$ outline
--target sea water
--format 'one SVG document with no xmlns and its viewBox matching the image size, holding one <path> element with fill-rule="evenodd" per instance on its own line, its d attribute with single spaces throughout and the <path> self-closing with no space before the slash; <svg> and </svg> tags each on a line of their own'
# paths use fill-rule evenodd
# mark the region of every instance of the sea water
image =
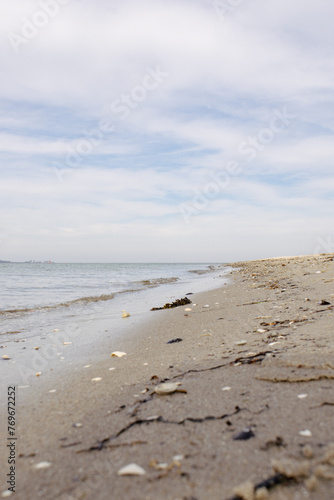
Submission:
<svg viewBox="0 0 334 500">
<path fill-rule="evenodd" d="M 86 317 L 106 317 L 110 320 L 121 316 L 121 309 L 130 308 L 132 314 L 140 314 L 164 303 L 183 296 L 188 292 L 204 291 L 222 285 L 229 268 L 221 264 L 108 264 L 0 263 L 0 342 L 13 341 L 18 338 L 29 337 L 45 332 L 52 331 L 52 327 L 72 323 Z"/>
</svg>

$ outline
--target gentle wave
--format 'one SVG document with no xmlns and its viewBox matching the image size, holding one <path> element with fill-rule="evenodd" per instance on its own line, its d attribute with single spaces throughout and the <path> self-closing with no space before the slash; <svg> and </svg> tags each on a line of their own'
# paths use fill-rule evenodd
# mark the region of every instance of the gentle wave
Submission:
<svg viewBox="0 0 334 500">
<path fill-rule="evenodd" d="M 162 284 L 168 284 L 177 282 L 181 278 L 175 277 L 172 277 L 168 278 L 159 278 L 148 280 L 135 281 L 134 283 L 139 284 L 150 287 L 154 287 L 158 286 Z"/>
<path fill-rule="evenodd" d="M 0 311 L 0 315 L 15 314 L 15 313 L 20 314 L 46 310 L 52 310 L 57 309 L 60 307 L 65 307 L 67 308 L 73 305 L 83 305 L 96 302 L 112 300 L 115 296 L 115 294 L 104 294 L 106 295 L 88 297 L 84 297 L 65 302 L 53 305 L 43 306 L 39 306 L 34 308 L 12 309 L 8 310 Z"/>
</svg>

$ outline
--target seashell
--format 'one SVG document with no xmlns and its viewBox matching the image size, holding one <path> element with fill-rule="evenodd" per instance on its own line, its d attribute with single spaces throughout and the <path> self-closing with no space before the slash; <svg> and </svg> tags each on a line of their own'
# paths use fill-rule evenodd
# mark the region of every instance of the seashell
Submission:
<svg viewBox="0 0 334 500">
<path fill-rule="evenodd" d="M 96 377 L 90 380 L 96 382 L 103 380 L 102 379 L 101 377 Z"/>
<path fill-rule="evenodd" d="M 185 307 L 184 311 L 188 312 L 193 310 L 190 308 L 186 308 Z"/>
<path fill-rule="evenodd" d="M 109 367 L 109 371 L 112 371 L 116 369 L 115 367 L 111 367 L 110 369 Z"/>
<path fill-rule="evenodd" d="M 1 495 L 2 498 L 7 498 L 9 497 L 14 493 L 10 490 L 6 490 L 2 492 Z"/>
<path fill-rule="evenodd" d="M 38 350 L 42 347 L 40 346 L 38 347 L 33 348 L 36 350 Z"/>
<path fill-rule="evenodd" d="M 38 377 L 42 375 L 42 372 L 37 372 L 36 375 L 36 377 Z"/>
<path fill-rule="evenodd" d="M 3 354 L 2 359 L 6 360 L 10 360 L 11 359 L 8 355 L 4 355 Z"/>
<path fill-rule="evenodd" d="M 235 342 L 236 345 L 241 346 L 245 345 L 247 342 L 248 341 L 243 340 L 241 341 Z"/>
<path fill-rule="evenodd" d="M 162 383 L 155 387 L 155 392 L 160 395 L 164 395 L 171 394 L 177 391 L 181 383 Z"/>
<path fill-rule="evenodd" d="M 146 474 L 146 472 L 143 468 L 138 465 L 134 463 L 132 463 L 120 469 L 117 474 L 120 476 L 128 476 L 126 475 L 135 476 L 142 476 Z"/>
<path fill-rule="evenodd" d="M 129 313 L 124 310 L 122 310 L 122 318 L 125 318 L 130 317 L 130 313 Z"/>
<path fill-rule="evenodd" d="M 63 342 L 63 345 L 70 345 L 73 343 L 71 342 Z"/>
<path fill-rule="evenodd" d="M 61 330 L 59 329 L 53 329 L 53 332 L 59 332 Z"/>
<path fill-rule="evenodd" d="M 72 426 L 75 428 L 80 428 L 84 425 L 81 423 L 74 423 Z"/>
<path fill-rule="evenodd" d="M 300 399 L 304 399 L 308 397 L 308 394 L 299 394 L 298 397 Z"/>
<path fill-rule="evenodd" d="M 49 393 L 53 393 L 58 392 L 54 389 L 48 391 Z"/>
<path fill-rule="evenodd" d="M 300 431 L 299 434 L 300 435 L 304 437 L 312 437 L 312 432 L 309 430 L 303 430 L 305 431 Z"/>
<path fill-rule="evenodd" d="M 44 461 L 45 462 L 40 462 L 33 467 L 38 470 L 43 469 L 49 468 L 52 464 L 50 462 Z"/>
<path fill-rule="evenodd" d="M 231 389 L 232 388 L 228 386 L 221 389 L 224 391 L 230 391 Z"/>
<path fill-rule="evenodd" d="M 116 351 L 111 353 L 111 357 L 119 357 L 119 358 L 127 355 L 127 353 L 119 351 Z"/>
<path fill-rule="evenodd" d="M 262 329 L 258 329 L 257 332 L 260 333 L 266 333 L 266 330 Z"/>
<path fill-rule="evenodd" d="M 207 305 L 204 305 L 203 308 L 209 308 L 211 306 Z"/>
</svg>

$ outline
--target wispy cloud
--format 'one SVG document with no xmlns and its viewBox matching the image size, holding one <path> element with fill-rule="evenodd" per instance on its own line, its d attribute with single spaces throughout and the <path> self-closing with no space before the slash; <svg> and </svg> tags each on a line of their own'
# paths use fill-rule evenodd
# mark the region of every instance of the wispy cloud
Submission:
<svg viewBox="0 0 334 500">
<path fill-rule="evenodd" d="M 333 135 L 334 67 L 332 53 L 334 4 L 328 0 L 316 3 L 299 0 L 276 3 L 259 0 L 242 2 L 218 16 L 213 0 L 145 0 L 139 3 L 134 0 L 115 1 L 61 0 L 45 1 L 20 0 L 1 5 L 0 54 L 3 78 L 0 93 L 1 231 L 7 238 L 1 238 L 0 257 L 9 259 L 104 260 L 224 260 L 271 255 L 312 252 L 318 237 L 331 232 Z M 179 205 L 190 203 L 212 180 L 212 172 L 221 173 L 232 160 L 239 163 L 241 172 L 200 206 L 186 225 Z M 276 110 L 285 109 L 295 118 L 271 138 L 266 133 Z M 247 145 L 260 138 L 260 146 L 254 155 L 241 154 Z M 93 136 L 93 131 L 101 131 L 101 123 L 109 124 L 108 132 Z M 156 86 L 150 70 L 164 74 Z M 80 161 L 70 162 L 68 156 L 74 152 Z M 29 34 L 29 25 L 32 33 L 27 43 L 19 39 Z M 44 7 L 53 4 L 53 14 Z"/>
</svg>

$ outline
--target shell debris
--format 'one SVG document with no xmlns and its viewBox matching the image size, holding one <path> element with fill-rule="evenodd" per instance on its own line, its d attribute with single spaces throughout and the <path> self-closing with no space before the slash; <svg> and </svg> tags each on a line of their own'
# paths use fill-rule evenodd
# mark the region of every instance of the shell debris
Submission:
<svg viewBox="0 0 334 500">
<path fill-rule="evenodd" d="M 184 311 L 188 312 L 193 310 L 190 308 L 186 308 L 185 307 Z"/>
<path fill-rule="evenodd" d="M 11 358 L 7 355 L 3 355 L 2 358 L 4 360 L 10 360 Z"/>
<path fill-rule="evenodd" d="M 240 346 L 242 346 L 248 343 L 247 342 L 246 340 L 240 340 L 242 341 L 235 342 L 235 345 Z"/>
<path fill-rule="evenodd" d="M 47 468 L 51 467 L 52 464 L 50 462 L 44 461 L 42 462 L 40 462 L 34 466 L 34 469 L 39 470 L 43 469 L 47 469 Z"/>
<path fill-rule="evenodd" d="M 93 382 L 98 382 L 102 380 L 102 378 L 100 377 L 96 377 L 90 380 Z"/>
<path fill-rule="evenodd" d="M 63 345 L 66 345 L 64 346 L 68 345 L 72 345 L 72 342 L 63 342 Z"/>
<path fill-rule="evenodd" d="M 119 351 L 115 351 L 111 353 L 111 357 L 116 357 L 120 358 L 127 355 L 127 353 Z"/>
<path fill-rule="evenodd" d="M 303 430 L 305 431 L 300 431 L 299 434 L 300 435 L 304 437 L 312 437 L 312 432 L 309 430 Z"/>
<path fill-rule="evenodd" d="M 179 387 L 180 387 L 181 383 L 162 383 L 155 387 L 155 392 L 160 395 L 166 395 L 171 394 L 177 391 L 178 391 Z"/>
<path fill-rule="evenodd" d="M 120 476 L 142 476 L 146 474 L 146 471 L 140 466 L 134 463 L 131 463 L 118 470 L 117 474 Z"/>
<path fill-rule="evenodd" d="M 122 310 L 122 318 L 125 318 L 130 317 L 130 313 L 129 313 L 124 310 Z"/>
<path fill-rule="evenodd" d="M 36 375 L 36 377 L 38 377 L 42 375 L 42 372 L 37 372 Z"/>
</svg>

